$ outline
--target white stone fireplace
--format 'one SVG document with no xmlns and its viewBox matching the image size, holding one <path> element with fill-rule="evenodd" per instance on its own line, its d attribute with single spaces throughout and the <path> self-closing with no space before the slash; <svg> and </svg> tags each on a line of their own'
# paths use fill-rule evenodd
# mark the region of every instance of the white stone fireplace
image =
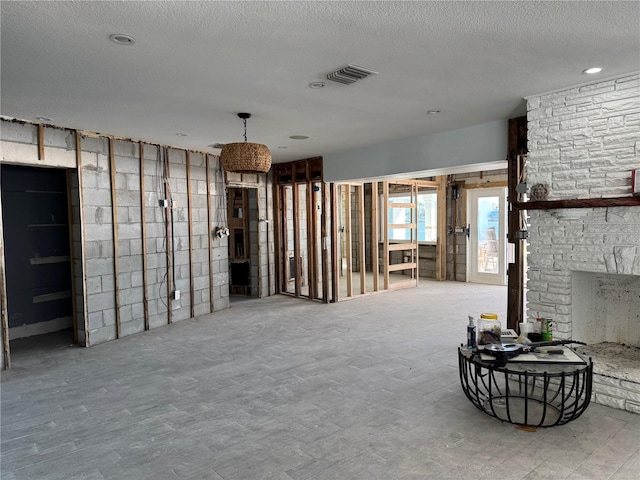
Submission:
<svg viewBox="0 0 640 480">
<path fill-rule="evenodd" d="M 551 317 L 554 324 L 554 338 L 580 340 L 590 344 L 586 351 L 594 358 L 594 398 L 596 402 L 640 413 L 640 206 L 594 207 L 529 210 L 527 317 L 531 321 L 537 317 Z M 549 191 L 548 200 L 620 198 L 631 197 L 631 170 L 640 168 L 640 75 L 636 74 L 589 85 L 581 86 L 528 99 L 528 134 L 527 185 L 544 184 Z"/>
</svg>

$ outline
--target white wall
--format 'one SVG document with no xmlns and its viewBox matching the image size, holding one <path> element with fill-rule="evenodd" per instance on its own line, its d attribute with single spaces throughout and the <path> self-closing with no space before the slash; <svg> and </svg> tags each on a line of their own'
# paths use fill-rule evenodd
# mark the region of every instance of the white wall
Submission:
<svg viewBox="0 0 640 480">
<path fill-rule="evenodd" d="M 409 174 L 413 176 L 429 176 L 446 173 L 454 173 L 470 171 L 467 167 L 471 166 L 473 171 L 486 170 L 494 168 L 505 168 L 506 162 L 508 135 L 508 123 L 506 119 L 450 131 L 392 141 L 365 148 L 323 156 L 323 175 L 325 181 L 335 182 L 368 178 L 378 178 L 392 175 Z"/>
</svg>

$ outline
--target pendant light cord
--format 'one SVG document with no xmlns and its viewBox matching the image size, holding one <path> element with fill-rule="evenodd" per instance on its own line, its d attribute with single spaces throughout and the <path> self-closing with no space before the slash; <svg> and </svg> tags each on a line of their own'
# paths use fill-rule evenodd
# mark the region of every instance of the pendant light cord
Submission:
<svg viewBox="0 0 640 480">
<path fill-rule="evenodd" d="M 247 141 L 247 119 L 245 118 L 243 119 L 244 127 L 244 138 L 245 144 Z"/>
</svg>

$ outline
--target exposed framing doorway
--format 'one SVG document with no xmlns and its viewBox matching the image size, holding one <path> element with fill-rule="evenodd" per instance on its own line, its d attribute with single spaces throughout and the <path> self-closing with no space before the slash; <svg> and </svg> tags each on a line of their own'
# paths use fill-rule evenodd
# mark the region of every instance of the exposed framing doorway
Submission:
<svg viewBox="0 0 640 480">
<path fill-rule="evenodd" d="M 10 365 L 10 346 L 17 341 L 24 343 L 26 337 L 68 331 L 69 338 L 67 342 L 78 343 L 79 334 L 76 307 L 76 278 L 73 271 L 74 259 L 74 224 L 79 222 L 74 217 L 74 205 L 78 204 L 78 188 L 73 188 L 75 172 L 71 170 L 0 164 L 0 179 L 2 195 L 1 208 L 2 220 L 0 224 L 3 237 L 3 312 L 2 325 L 5 354 L 5 368 Z"/>
<path fill-rule="evenodd" d="M 278 271 L 278 292 L 325 302 L 335 301 L 335 290 L 330 280 L 330 273 L 333 263 L 332 240 L 330 234 L 331 211 L 332 205 L 329 185 L 322 182 L 322 158 L 312 159 L 274 165 L 274 192 L 276 248 Z"/>
</svg>

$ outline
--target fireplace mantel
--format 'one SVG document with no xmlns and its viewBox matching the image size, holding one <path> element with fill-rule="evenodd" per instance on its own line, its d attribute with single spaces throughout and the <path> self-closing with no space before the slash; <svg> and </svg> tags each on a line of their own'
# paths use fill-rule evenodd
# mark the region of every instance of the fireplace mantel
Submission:
<svg viewBox="0 0 640 480">
<path fill-rule="evenodd" d="M 565 199 L 555 200 L 518 202 L 512 204 L 516 210 L 545 210 L 558 209 L 581 208 L 599 208 L 629 206 L 640 206 L 640 196 L 624 196 L 626 197 L 604 198 Z"/>
</svg>

